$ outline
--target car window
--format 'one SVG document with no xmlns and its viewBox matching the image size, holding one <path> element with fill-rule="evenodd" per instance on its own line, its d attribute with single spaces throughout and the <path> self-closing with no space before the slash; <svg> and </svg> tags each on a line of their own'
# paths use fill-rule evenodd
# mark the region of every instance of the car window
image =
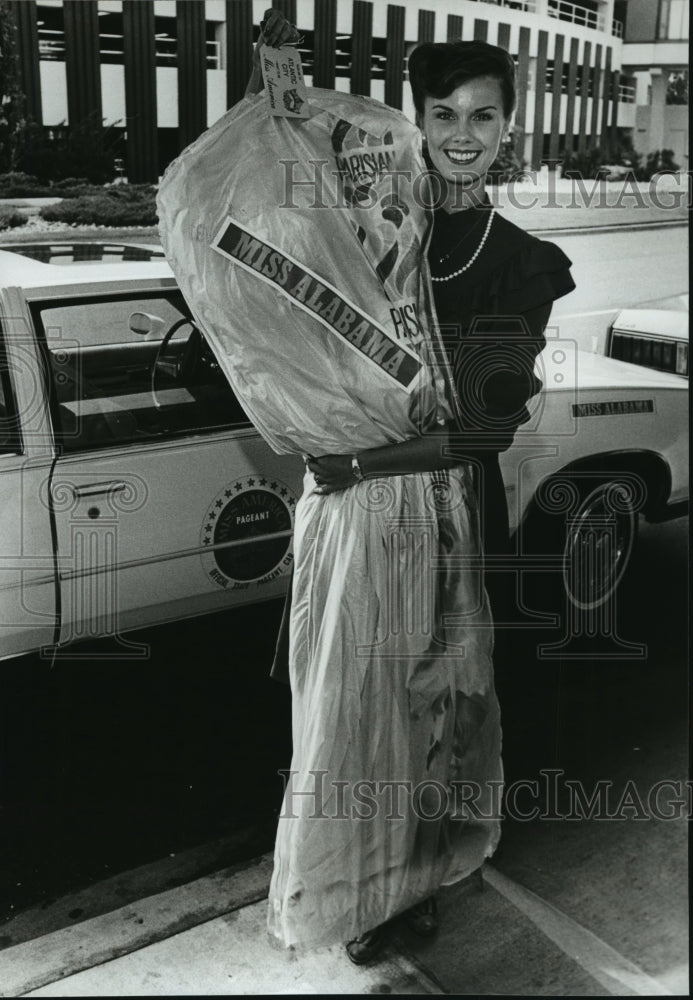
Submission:
<svg viewBox="0 0 693 1000">
<path fill-rule="evenodd" d="M 143 296 L 114 296 L 40 304 L 33 307 L 34 318 L 47 358 L 51 387 L 51 408 L 57 442 L 66 453 L 191 434 L 204 434 L 235 426 L 248 426 L 249 422 L 206 342 L 196 327 L 180 293 L 162 293 Z"/>
<path fill-rule="evenodd" d="M 2 337 L 2 332 L 0 329 L 0 455 L 21 454 L 21 445 L 19 435 L 19 422 L 8 362 Z"/>
</svg>

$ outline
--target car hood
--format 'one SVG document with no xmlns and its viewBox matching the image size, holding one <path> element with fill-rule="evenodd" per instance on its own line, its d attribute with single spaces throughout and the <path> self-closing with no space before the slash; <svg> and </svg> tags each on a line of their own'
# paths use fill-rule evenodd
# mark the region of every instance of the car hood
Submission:
<svg viewBox="0 0 693 1000">
<path fill-rule="evenodd" d="M 687 312 L 667 309 L 638 309 L 621 310 L 613 322 L 613 328 L 618 331 L 641 333 L 652 338 L 661 338 L 681 340 L 689 340 L 689 318 Z"/>
</svg>

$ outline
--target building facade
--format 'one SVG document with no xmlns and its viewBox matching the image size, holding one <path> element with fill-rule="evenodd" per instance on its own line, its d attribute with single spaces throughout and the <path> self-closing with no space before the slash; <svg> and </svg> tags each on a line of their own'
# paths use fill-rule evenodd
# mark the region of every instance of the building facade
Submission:
<svg viewBox="0 0 693 1000">
<path fill-rule="evenodd" d="M 635 90 L 635 117 L 633 139 L 636 150 L 643 154 L 659 149 L 672 149 L 675 161 L 684 169 L 688 169 L 688 103 L 672 103 L 677 97 L 681 100 L 688 81 L 689 1 L 682 0 L 628 0 L 625 42 L 623 49 L 624 72 L 632 79 Z M 674 81 L 679 81 L 678 94 L 672 93 Z"/>
<path fill-rule="evenodd" d="M 643 151 L 661 147 L 668 138 L 687 150 L 687 136 L 675 135 L 681 115 L 678 108 L 667 125 L 659 113 L 671 69 L 678 68 L 685 39 L 658 38 L 662 31 L 683 32 L 681 10 L 689 0 L 483 0 L 400 0 L 274 0 L 305 36 L 300 48 L 307 84 L 369 95 L 414 115 L 406 71 L 407 54 L 419 41 L 482 39 L 509 49 L 517 63 L 519 101 L 514 123 L 515 150 L 528 167 L 558 161 L 564 152 L 615 148 L 623 130 L 632 133 Z M 5 0 L 14 11 L 27 112 L 45 128 L 94 116 L 124 129 L 127 177 L 132 181 L 156 180 L 171 159 L 242 97 L 251 68 L 252 50 L 268 0 Z"/>
</svg>

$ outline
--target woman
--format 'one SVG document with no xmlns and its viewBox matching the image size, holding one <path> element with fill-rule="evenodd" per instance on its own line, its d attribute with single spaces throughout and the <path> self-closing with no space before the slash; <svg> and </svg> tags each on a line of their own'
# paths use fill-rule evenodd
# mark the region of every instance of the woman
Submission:
<svg viewBox="0 0 693 1000">
<path fill-rule="evenodd" d="M 493 212 L 485 192 L 486 177 L 508 127 L 515 101 L 513 61 L 504 50 L 480 42 L 420 45 L 409 58 L 410 78 L 427 161 L 441 194 L 428 253 L 439 323 L 453 352 L 459 405 L 456 420 L 407 442 L 346 455 L 306 456 L 308 478 L 302 513 L 319 525 L 318 504 L 358 489 L 368 513 L 361 522 L 342 525 L 340 537 L 322 544 L 326 595 L 339 572 L 331 560 L 347 546 L 350 555 L 346 606 L 322 601 L 304 587 L 298 550 L 290 631 L 295 746 L 292 769 L 302 775 L 301 806 L 311 797 L 305 774 L 323 770 L 331 778 L 328 818 L 294 814 L 295 790 L 289 787 L 279 828 L 270 903 L 270 929 L 286 943 L 324 943 L 342 929 L 357 933 L 347 945 L 348 956 L 358 964 L 374 957 L 382 942 L 382 922 L 401 912 L 423 934 L 436 929 L 433 890 L 470 874 L 493 852 L 499 836 L 497 802 L 492 801 L 501 784 L 499 713 L 493 685 L 488 605 L 465 560 L 479 551 L 474 489 L 479 494 L 485 552 L 502 554 L 508 548 L 508 517 L 497 455 L 511 445 L 517 427 L 528 419 L 527 402 L 542 386 L 532 371 L 554 300 L 572 289 L 568 259 L 553 245 L 530 236 Z M 382 490 L 392 480 L 381 477 L 403 477 L 390 511 L 401 524 L 404 510 L 423 518 L 422 542 L 434 514 L 433 546 L 444 571 L 435 577 L 434 628 L 421 643 L 418 662 L 399 660 L 396 636 L 384 636 L 381 606 L 404 579 L 432 572 L 408 556 L 385 551 L 387 538 L 365 491 L 373 478 Z M 481 791 L 474 814 L 452 801 L 441 811 L 406 803 L 401 820 L 383 819 L 384 798 L 376 798 L 376 815 L 353 822 L 353 791 L 359 780 L 448 790 L 461 780 Z M 329 670 L 329 649 L 350 641 L 355 667 L 336 679 Z M 292 40 L 291 27 L 275 10 L 263 26 L 270 45 Z M 458 612 L 459 632 L 436 630 L 444 615 Z M 421 500 L 430 489 L 442 491 L 442 505 Z M 363 556 L 351 558 L 364 533 Z M 349 792 L 349 810 L 334 789 Z"/>
</svg>

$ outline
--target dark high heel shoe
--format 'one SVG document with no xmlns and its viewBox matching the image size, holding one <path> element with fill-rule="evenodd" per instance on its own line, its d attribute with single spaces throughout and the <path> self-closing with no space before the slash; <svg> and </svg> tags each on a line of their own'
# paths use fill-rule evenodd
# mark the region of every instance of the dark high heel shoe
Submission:
<svg viewBox="0 0 693 1000">
<path fill-rule="evenodd" d="M 402 914 L 404 921 L 409 928 L 417 934 L 424 937 L 432 936 L 438 929 L 439 924 L 438 922 L 437 905 L 435 897 L 429 897 L 406 911 Z"/>
<path fill-rule="evenodd" d="M 367 964 L 381 951 L 385 941 L 385 930 L 383 925 L 381 925 L 346 943 L 345 947 L 347 955 L 354 964 L 360 965 Z"/>
</svg>

